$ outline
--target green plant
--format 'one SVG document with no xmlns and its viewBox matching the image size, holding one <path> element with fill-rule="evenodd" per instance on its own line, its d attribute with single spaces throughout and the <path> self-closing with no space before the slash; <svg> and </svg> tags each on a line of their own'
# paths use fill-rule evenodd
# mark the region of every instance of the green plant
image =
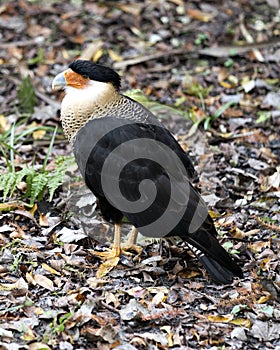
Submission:
<svg viewBox="0 0 280 350">
<path fill-rule="evenodd" d="M 232 247 L 234 247 L 234 244 L 231 242 L 226 242 L 222 245 L 225 250 L 229 252 L 227 253 L 234 254 L 240 254 L 240 252 Z"/>
<path fill-rule="evenodd" d="M 275 219 L 273 219 L 267 216 L 263 216 L 259 219 L 262 219 L 260 220 L 266 223 L 272 224 L 276 224 L 277 226 L 277 220 Z"/>
<path fill-rule="evenodd" d="M 226 345 L 221 345 L 216 348 L 219 350 L 226 350 L 226 348 L 227 350 Z"/>
<path fill-rule="evenodd" d="M 234 62 L 235 61 L 231 58 L 229 58 L 224 62 L 224 66 L 228 68 L 233 66 Z"/>
<path fill-rule="evenodd" d="M 4 308 L 3 310 L 0 310 L 0 315 L 6 314 L 9 313 L 13 313 L 18 314 L 19 310 L 23 309 L 23 308 L 32 306 L 33 304 L 33 303 L 30 299 L 26 299 L 23 303 L 16 305 L 14 305 L 8 308 Z"/>
<path fill-rule="evenodd" d="M 24 126 L 28 123 L 28 119 L 31 117 L 29 113 L 19 115 L 19 119 L 16 123 L 12 124 L 11 128 L 5 132 L 0 134 L 0 149 L 5 159 L 7 167 L 8 167 L 10 172 L 14 170 L 14 157 L 15 153 L 19 154 L 18 153 L 14 145 L 20 146 L 20 143 L 30 142 L 30 139 L 28 139 L 28 136 L 33 134 L 34 132 L 42 130 L 53 133 L 54 129 L 53 127 L 41 126 Z"/>
<path fill-rule="evenodd" d="M 203 44 L 207 39 L 207 35 L 203 33 L 199 33 L 196 38 L 194 42 L 196 46 L 197 44 L 198 46 Z"/>
<path fill-rule="evenodd" d="M 271 115 L 271 111 L 259 111 L 257 112 L 258 118 L 256 121 L 256 124 L 264 123 L 265 122 L 269 119 L 270 119 Z"/>
<path fill-rule="evenodd" d="M 165 105 L 158 102 L 152 101 L 147 98 L 143 93 L 142 91 L 138 89 L 133 89 L 135 90 L 130 90 L 125 93 L 125 95 L 144 105 L 147 108 L 157 115 L 158 114 L 163 118 L 164 118 L 164 114 L 162 112 L 163 110 L 166 111 L 166 114 L 170 112 L 171 113 L 176 113 L 182 116 L 183 117 L 190 119 L 190 117 L 189 113 L 183 110 L 176 108 L 174 108 L 180 105 L 178 104 L 174 107 L 166 105 Z"/>
<path fill-rule="evenodd" d="M 21 254 L 17 254 L 16 256 L 15 254 L 14 260 L 12 264 L 9 269 L 11 270 L 9 271 L 16 272 L 17 272 L 19 268 L 19 266 L 22 262 L 23 256 Z"/>
<path fill-rule="evenodd" d="M 232 314 L 235 315 L 244 310 L 248 308 L 246 304 L 237 304 L 239 305 L 235 305 L 231 311 Z"/>
<path fill-rule="evenodd" d="M 50 327 L 52 331 L 52 333 L 57 334 L 59 334 L 64 331 L 65 327 L 65 324 L 73 314 L 70 312 L 67 313 L 59 317 L 54 317 L 52 322 L 50 323 Z"/>
<path fill-rule="evenodd" d="M 44 61 L 44 50 L 40 47 L 38 50 L 37 55 L 34 57 L 29 59 L 28 62 L 29 65 L 34 65 L 39 63 L 43 63 Z"/>
<path fill-rule="evenodd" d="M 197 97 L 203 101 L 203 98 L 205 98 L 209 96 L 209 94 L 213 88 L 213 85 L 212 85 L 205 87 L 204 87 L 195 81 L 194 80 L 192 77 L 187 75 L 184 79 L 183 82 L 183 87 L 185 92 L 189 95 Z"/>
<path fill-rule="evenodd" d="M 196 121 L 192 127 L 193 131 L 197 130 L 198 126 L 204 121 L 204 130 L 209 130 L 212 123 L 215 120 L 222 115 L 225 111 L 227 109 L 232 105 L 236 103 L 233 102 L 232 101 L 228 102 L 216 111 L 213 115 L 207 116 L 204 117 Z M 202 105 L 202 109 L 205 113 L 205 105 L 203 97 L 201 100 Z"/>
<path fill-rule="evenodd" d="M 62 185 L 65 174 L 70 165 L 74 164 L 73 157 L 58 157 L 56 160 L 56 166 L 53 171 L 48 171 L 43 167 L 39 173 L 34 167 L 30 167 L 26 166 L 22 169 L 16 172 L 7 173 L 0 176 L 0 188 L 3 192 L 3 196 L 4 202 L 8 196 L 12 196 L 19 183 L 25 179 L 26 185 L 26 192 L 24 197 L 29 198 L 31 207 L 34 204 L 35 200 L 41 201 L 45 193 L 46 189 L 49 191 L 49 200 L 51 201 L 57 188 Z"/>
<path fill-rule="evenodd" d="M 15 153 L 18 153 L 14 146 L 18 142 L 20 137 L 23 137 L 39 128 L 37 127 L 26 130 L 16 137 L 15 136 L 15 124 L 11 128 L 9 135 L 9 143 L 6 142 L 7 134 L 0 141 L 0 150 L 1 148 L 7 165 L 8 171 L 0 175 L 0 191 L 3 191 L 3 197 L 4 201 L 13 195 L 18 185 L 24 180 L 26 184 L 26 189 L 24 198 L 28 198 L 30 206 L 32 206 L 36 200 L 41 201 L 47 189 L 49 192 L 49 200 L 51 201 L 57 188 L 62 185 L 65 173 L 69 167 L 74 164 L 74 160 L 72 156 L 66 157 L 61 156 L 56 158 L 55 162 L 55 166 L 53 170 L 47 170 L 47 166 L 50 154 L 52 150 L 57 131 L 57 127 L 54 131 L 52 137 L 44 162 L 40 171 L 32 165 L 25 164 L 19 171 L 15 169 L 14 159 Z"/>
<path fill-rule="evenodd" d="M 235 102 L 231 101 L 229 101 L 222 106 L 212 115 L 205 118 L 204 124 L 204 128 L 205 130 L 209 130 L 210 127 L 212 122 L 222 115 L 229 107 L 235 104 Z"/>
<path fill-rule="evenodd" d="M 37 97 L 36 99 L 34 88 L 33 88 L 31 80 L 29 76 L 26 76 L 28 77 L 23 78 L 21 83 L 19 87 L 18 96 L 20 110 L 27 113 L 32 113 L 34 112 L 34 108 L 37 103 Z"/>
</svg>

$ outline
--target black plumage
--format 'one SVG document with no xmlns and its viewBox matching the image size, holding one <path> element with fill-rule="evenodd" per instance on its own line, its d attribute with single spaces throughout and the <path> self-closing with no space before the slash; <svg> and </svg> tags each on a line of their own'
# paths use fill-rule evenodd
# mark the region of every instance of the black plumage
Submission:
<svg viewBox="0 0 280 350">
<path fill-rule="evenodd" d="M 160 237 L 179 236 L 186 242 L 215 281 L 222 283 L 231 283 L 234 276 L 242 277 L 242 271 L 220 244 L 216 238 L 217 232 L 205 204 L 197 190 L 190 184 L 194 173 L 192 162 L 168 130 L 163 127 L 150 111 L 131 99 L 119 94 L 120 80 L 118 74 L 109 68 L 94 64 L 88 61 L 76 61 L 69 66 L 76 74 L 88 77 L 92 80 L 114 86 L 113 90 L 94 103 L 91 111 L 89 106 L 85 107 L 85 113 L 84 123 L 68 135 L 73 146 L 74 152 L 78 165 L 87 185 L 99 201 L 99 207 L 104 218 L 114 223 L 121 223 L 123 215 L 144 235 L 152 237 Z M 68 104 L 62 111 L 62 122 L 74 114 Z M 141 210 L 132 209 L 135 203 L 141 204 Z M 119 190 L 115 190 L 114 184 L 119 185 Z M 131 202 L 131 207 L 126 204 Z"/>
<path fill-rule="evenodd" d="M 118 89 L 119 89 L 121 85 L 121 81 L 120 77 L 116 72 L 109 68 L 98 64 L 93 65 L 91 61 L 79 60 L 77 60 L 72 62 L 69 66 L 69 68 L 73 70 L 75 72 L 84 77 L 87 77 L 92 80 L 96 80 L 102 82 L 111 82 L 117 90 Z"/>
</svg>

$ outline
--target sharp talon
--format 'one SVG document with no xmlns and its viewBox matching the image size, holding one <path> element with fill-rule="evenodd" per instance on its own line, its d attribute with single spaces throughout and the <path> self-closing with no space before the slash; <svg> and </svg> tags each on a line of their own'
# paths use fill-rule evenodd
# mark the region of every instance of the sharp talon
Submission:
<svg viewBox="0 0 280 350">
<path fill-rule="evenodd" d="M 101 259 L 102 260 L 106 260 L 118 257 L 120 257 L 121 253 L 121 251 L 119 247 L 114 247 L 106 249 L 106 251 L 102 252 L 94 251 L 90 252 L 95 256 Z"/>
<path fill-rule="evenodd" d="M 141 254 L 143 250 L 143 248 L 135 244 L 126 244 L 121 246 L 121 252 L 126 255 L 132 255 L 131 251 L 133 251 L 137 253 L 137 254 Z"/>
</svg>

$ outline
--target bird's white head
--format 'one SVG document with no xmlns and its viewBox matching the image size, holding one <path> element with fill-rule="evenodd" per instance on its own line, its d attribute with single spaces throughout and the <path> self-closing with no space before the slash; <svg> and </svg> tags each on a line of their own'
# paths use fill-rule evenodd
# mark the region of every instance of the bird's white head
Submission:
<svg viewBox="0 0 280 350">
<path fill-rule="evenodd" d="M 120 86 L 120 77 L 115 71 L 110 68 L 102 66 L 86 60 L 76 60 L 70 64 L 68 69 L 58 74 L 54 79 L 52 83 L 53 90 L 64 90 L 66 93 L 61 105 L 61 119 L 65 134 L 71 140 L 76 132 L 90 119 L 102 117 L 118 97 Z"/>
</svg>

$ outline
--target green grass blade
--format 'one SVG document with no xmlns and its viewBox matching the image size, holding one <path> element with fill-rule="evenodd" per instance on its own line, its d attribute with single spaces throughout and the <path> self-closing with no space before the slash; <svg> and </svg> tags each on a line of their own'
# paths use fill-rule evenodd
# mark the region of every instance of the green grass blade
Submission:
<svg viewBox="0 0 280 350">
<path fill-rule="evenodd" d="M 58 127 L 56 125 L 56 127 L 53 134 L 48 150 L 47 154 L 44 161 L 41 171 L 41 173 L 45 172 L 45 170 L 50 154 L 52 150 L 56 135 Z"/>
<path fill-rule="evenodd" d="M 15 172 L 14 159 L 14 145 L 15 129 L 15 123 L 13 123 L 11 127 L 10 144 L 10 160 L 11 172 L 13 173 Z"/>
</svg>

